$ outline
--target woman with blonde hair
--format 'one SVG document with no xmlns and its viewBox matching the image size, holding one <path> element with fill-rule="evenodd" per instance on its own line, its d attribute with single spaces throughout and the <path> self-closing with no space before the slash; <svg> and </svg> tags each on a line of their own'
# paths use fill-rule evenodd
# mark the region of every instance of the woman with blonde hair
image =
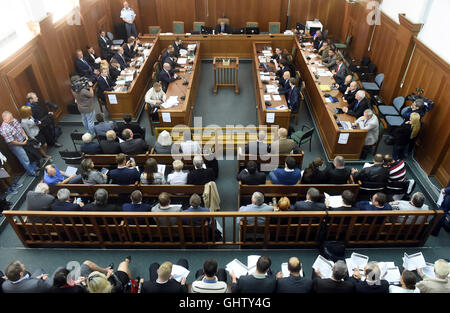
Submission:
<svg viewBox="0 0 450 313">
<path fill-rule="evenodd" d="M 290 210 L 291 205 L 290 201 L 288 197 L 282 197 L 278 200 L 277 205 L 274 209 L 275 212 L 286 212 Z M 280 224 L 288 224 L 289 220 L 289 218 L 285 217 L 287 218 L 280 218 Z M 271 219 L 271 223 L 278 223 L 278 217 L 272 217 Z M 292 218 L 291 223 L 294 223 L 293 219 Z"/>
<path fill-rule="evenodd" d="M 131 262 L 131 256 L 127 256 L 119 265 L 116 271 L 113 270 L 114 264 L 110 264 L 107 268 L 103 268 L 88 260 L 81 265 L 80 272 L 80 276 L 84 277 L 87 285 L 88 291 L 91 293 L 121 293 L 125 292 L 132 276 L 128 266 Z"/>
<path fill-rule="evenodd" d="M 32 111 L 31 107 L 27 106 L 22 106 L 20 109 L 20 113 L 22 118 L 21 123 L 22 128 L 23 128 L 30 140 L 35 141 L 35 148 L 39 149 L 40 152 L 43 157 L 48 159 L 51 162 L 53 162 L 53 158 L 46 153 L 47 147 L 47 143 L 44 135 L 40 131 L 39 126 L 41 122 L 34 119 L 32 115 Z"/>
<path fill-rule="evenodd" d="M 154 150 L 156 154 L 171 154 L 172 147 L 173 143 L 170 133 L 166 131 L 162 131 L 164 132 L 161 132 L 157 139 L 157 142 L 155 143 Z"/>
<path fill-rule="evenodd" d="M 393 158 L 396 160 L 403 159 L 407 157 L 414 147 L 414 145 L 418 137 L 421 127 L 420 115 L 417 113 L 412 113 L 410 116 L 410 120 L 405 122 L 404 124 L 394 130 L 392 134 L 394 143 L 393 152 Z"/>
</svg>

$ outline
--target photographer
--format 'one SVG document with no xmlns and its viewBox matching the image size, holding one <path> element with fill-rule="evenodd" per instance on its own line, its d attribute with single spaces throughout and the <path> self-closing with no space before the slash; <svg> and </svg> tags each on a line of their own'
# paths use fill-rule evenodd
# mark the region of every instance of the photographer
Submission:
<svg viewBox="0 0 450 313">
<path fill-rule="evenodd" d="M 82 122 L 85 128 L 93 137 L 95 136 L 94 121 L 94 109 L 95 105 L 94 98 L 93 83 L 85 78 L 81 78 L 78 76 L 74 76 L 71 78 L 72 84 L 72 93 L 76 101 L 78 109 L 80 113 L 82 118 Z"/>
<path fill-rule="evenodd" d="M 61 147 L 62 145 L 56 141 L 57 137 L 61 134 L 60 128 L 55 126 L 54 113 L 58 108 L 58 106 L 48 101 L 45 102 L 45 105 L 39 103 L 39 99 L 34 91 L 27 94 L 27 101 L 26 106 L 31 107 L 32 111 L 32 116 L 40 122 L 39 127 L 41 131 L 45 137 L 46 141 L 49 146 Z M 49 108 L 53 111 L 49 111 L 48 107 Z"/>
</svg>

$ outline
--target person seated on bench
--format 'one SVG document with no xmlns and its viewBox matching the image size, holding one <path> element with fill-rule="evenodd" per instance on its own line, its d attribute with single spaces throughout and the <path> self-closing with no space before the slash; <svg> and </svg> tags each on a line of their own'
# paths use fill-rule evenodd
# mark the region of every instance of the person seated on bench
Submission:
<svg viewBox="0 0 450 313">
<path fill-rule="evenodd" d="M 158 199 L 159 203 L 152 208 L 150 212 L 158 213 L 179 212 L 181 212 L 181 206 L 171 205 L 171 199 L 169 194 L 165 192 L 164 192 L 159 195 Z M 155 221 L 157 224 L 159 219 L 159 225 L 164 226 L 176 225 L 178 224 L 176 216 L 175 217 L 169 218 L 169 225 L 167 219 L 168 218 L 158 218 L 160 219 L 155 218 Z"/>
<path fill-rule="evenodd" d="M 65 176 L 66 176 L 64 171 L 60 171 L 55 165 L 48 165 L 45 167 L 44 176 L 44 181 L 48 186 L 68 184 L 77 184 L 82 182 L 82 180 L 81 175 L 78 175 L 74 174 L 69 177 L 65 178 Z"/>
<path fill-rule="evenodd" d="M 72 272 L 65 268 L 61 268 L 55 272 L 53 280 L 53 285 L 49 292 L 49 293 L 66 294 L 76 294 L 87 293 L 86 288 L 81 283 L 85 281 L 85 277 L 79 277 L 76 281 L 72 281 L 69 283 L 68 276 Z"/>
<path fill-rule="evenodd" d="M 209 168 L 208 168 L 204 165 L 203 158 L 200 156 L 195 156 L 193 161 L 194 169 L 189 172 L 187 179 L 187 184 L 190 185 L 204 185 L 210 182 L 215 180 L 215 177 L 213 169 Z"/>
<path fill-rule="evenodd" d="M 356 203 L 356 205 L 357 209 L 362 210 L 372 211 L 385 210 L 389 211 L 392 210 L 392 206 L 388 203 L 387 202 L 387 198 L 386 194 L 379 192 L 372 196 L 372 200 L 371 202 L 367 201 L 361 201 Z"/>
<path fill-rule="evenodd" d="M 328 294 L 333 293 L 355 293 L 355 287 L 350 281 L 346 280 L 348 271 L 346 262 L 342 260 L 338 260 L 333 266 L 332 271 L 331 278 L 322 278 L 322 274 L 321 274 L 319 269 L 314 270 L 313 276 L 315 274 L 312 287 L 313 293 L 321 294 L 322 293 Z"/>
<path fill-rule="evenodd" d="M 359 268 L 355 268 L 350 279 L 348 280 L 354 284 L 356 293 L 365 294 L 384 294 L 389 293 L 389 282 L 381 276 L 381 272 L 377 262 L 370 261 L 365 267 L 364 270 L 365 279 L 363 281 Z"/>
<path fill-rule="evenodd" d="M 112 121 L 105 121 L 105 118 L 104 113 L 97 113 L 96 115 L 96 119 L 98 123 L 98 124 L 94 126 L 94 129 L 97 136 L 106 136 L 106 132 L 110 130 L 114 130 L 116 126 L 114 122 Z"/>
<path fill-rule="evenodd" d="M 324 160 L 320 157 L 313 160 L 304 171 L 301 182 L 301 184 L 324 184 L 326 181 L 326 176 L 325 172 L 321 170 L 322 169 L 324 164 Z"/>
<path fill-rule="evenodd" d="M 142 286 L 141 293 L 172 294 L 187 293 L 188 289 L 186 283 L 186 278 L 182 278 L 181 282 L 179 282 L 173 278 L 172 273 L 171 275 L 173 266 L 171 262 L 165 262 L 160 265 L 157 263 L 152 263 L 149 268 L 150 278 L 149 280 L 144 282 Z M 186 259 L 180 259 L 176 264 L 187 268 L 188 263 Z"/>
<path fill-rule="evenodd" d="M 411 201 L 400 200 L 391 202 L 390 204 L 393 210 L 408 211 L 428 210 L 430 209 L 428 205 L 424 203 L 425 201 L 425 197 L 422 192 L 417 192 L 412 195 Z M 410 216 L 405 223 L 407 224 L 411 224 L 415 218 L 414 216 Z M 420 217 L 416 220 L 415 224 L 419 224 L 423 222 L 424 217 Z M 399 217 L 397 222 L 403 222 L 403 217 Z"/>
<path fill-rule="evenodd" d="M 384 158 L 384 165 L 388 170 L 389 173 L 388 182 L 401 182 L 405 181 L 406 175 L 406 166 L 403 160 L 399 159 L 400 160 L 394 160 L 394 158 L 390 155 L 385 155 Z"/>
<path fill-rule="evenodd" d="M 276 207 L 274 207 L 274 212 L 286 212 L 290 210 L 291 205 L 290 201 L 288 197 L 281 197 L 279 201 L 276 203 Z M 285 218 L 280 218 L 280 224 L 282 225 L 286 225 L 290 222 L 288 217 L 283 217 Z M 278 217 L 271 217 L 271 224 L 278 224 Z M 294 224 L 296 219 L 291 219 L 291 223 Z"/>
<path fill-rule="evenodd" d="M 89 155 L 95 155 L 101 153 L 101 149 L 99 144 L 97 143 L 93 143 L 92 140 L 93 139 L 91 134 L 89 133 L 85 133 L 82 137 L 83 144 L 81 146 L 81 152 L 86 154 Z"/>
<path fill-rule="evenodd" d="M 245 294 L 250 293 L 274 293 L 276 289 L 276 276 L 271 274 L 270 265 L 271 267 L 271 261 L 270 257 L 266 256 L 261 256 L 258 260 L 256 266 L 256 272 L 252 274 L 243 275 L 238 279 L 231 270 L 229 274 L 232 280 L 232 293 L 241 293 Z"/>
<path fill-rule="evenodd" d="M 239 212 L 273 212 L 274 210 L 273 206 L 268 205 L 264 203 L 264 195 L 260 192 L 255 192 L 252 196 L 251 201 L 252 203 L 248 205 L 240 207 Z M 248 225 L 252 225 L 255 224 L 255 218 L 253 217 L 248 217 L 246 220 Z M 264 217 L 257 217 L 257 224 L 262 225 L 266 222 Z M 238 224 L 241 220 L 245 222 L 245 217 L 238 217 L 237 222 Z"/>
<path fill-rule="evenodd" d="M 114 204 L 113 203 L 109 204 L 108 201 L 108 191 L 102 188 L 98 189 L 97 189 L 94 195 L 94 202 L 87 204 L 83 207 L 83 211 L 94 212 L 111 212 L 118 211 L 118 207 Z"/>
<path fill-rule="evenodd" d="M 197 194 L 193 194 L 190 198 L 189 202 L 190 206 L 188 209 L 183 211 L 183 212 L 188 213 L 193 213 L 210 212 L 210 209 L 201 206 L 202 202 L 202 201 L 201 197 Z M 203 224 L 205 220 L 208 220 L 208 218 L 183 218 L 183 224 L 199 226 Z"/>
<path fill-rule="evenodd" d="M 227 285 L 227 275 L 226 270 L 222 268 L 218 269 L 218 265 L 217 260 L 213 259 L 207 259 L 203 265 L 203 269 L 199 269 L 195 274 L 196 280 L 192 283 L 190 293 L 227 293 L 228 288 Z"/>
<path fill-rule="evenodd" d="M 5 279 L 1 286 L 3 293 L 45 293 L 49 292 L 52 286 L 53 282 L 54 273 L 50 276 L 45 273 L 43 269 L 39 269 L 32 274 L 26 270 L 25 265 L 19 261 L 12 261 L 7 267 L 5 272 L 7 279 Z"/>
<path fill-rule="evenodd" d="M 263 130 L 258 131 L 258 139 L 257 141 L 249 142 L 249 143 L 245 145 L 245 154 L 258 155 L 265 155 L 269 153 L 270 153 L 270 145 L 267 144 L 263 142 L 266 137 L 267 133 Z M 240 150 L 241 154 L 243 153 Z"/>
<path fill-rule="evenodd" d="M 122 137 L 125 141 L 121 143 L 120 142 L 120 147 L 123 153 L 129 155 L 145 154 L 148 151 L 149 147 L 147 143 L 142 139 L 140 138 L 134 139 L 134 135 L 131 129 L 125 129 L 122 133 Z"/>
<path fill-rule="evenodd" d="M 95 165 L 92 159 L 83 159 L 80 166 L 80 170 L 82 178 L 84 184 L 92 185 L 101 184 L 106 184 L 107 182 L 107 175 L 95 170 Z"/>
<path fill-rule="evenodd" d="M 100 145 L 102 152 L 102 154 L 118 154 L 122 152 L 121 147 L 120 149 L 120 144 L 117 140 L 116 132 L 114 130 L 110 130 L 106 132 L 106 140 L 104 140 L 100 141 Z"/>
<path fill-rule="evenodd" d="M 134 162 L 127 161 L 127 157 L 125 154 L 121 153 L 116 156 L 117 165 L 117 169 L 111 170 L 107 173 L 108 179 L 111 184 L 126 185 L 132 185 L 140 181 L 140 174 L 136 168 L 136 163 Z"/>
<path fill-rule="evenodd" d="M 157 141 L 154 146 L 154 152 L 157 154 L 172 154 L 172 150 L 173 142 L 170 133 L 166 131 L 164 131 L 159 134 Z"/>
<path fill-rule="evenodd" d="M 112 263 L 108 268 L 104 269 L 94 263 L 86 260 L 81 267 L 81 276 L 85 277 L 89 293 L 123 293 L 126 287 L 130 281 L 131 275 L 129 268 L 129 265 L 131 261 L 131 256 L 127 256 L 119 265 L 116 271 L 114 271 Z"/>
<path fill-rule="evenodd" d="M 361 181 L 363 185 L 365 182 L 373 183 L 378 183 L 386 186 L 388 179 L 389 175 L 389 171 L 384 165 L 384 157 L 380 154 L 376 154 L 374 157 L 374 161 L 373 165 L 364 168 L 360 171 L 356 170 L 357 169 L 352 169 L 352 175 L 355 182 Z"/>
<path fill-rule="evenodd" d="M 449 272 L 449 264 L 445 259 L 440 259 L 434 262 L 434 271 L 435 277 L 430 277 L 424 274 L 421 268 L 417 268 L 417 272 L 423 280 L 419 282 L 416 286 L 420 291 L 420 293 L 450 293 L 450 279 L 448 278 Z"/>
<path fill-rule="evenodd" d="M 117 123 L 116 128 L 117 135 L 120 137 L 125 129 L 130 129 L 136 136 L 136 138 L 141 138 L 145 141 L 145 129 L 144 129 L 137 123 L 136 122 L 132 122 L 132 116 L 129 114 L 124 114 L 123 117 L 123 123 Z M 125 141 L 125 138 L 121 138 L 124 139 Z"/>
<path fill-rule="evenodd" d="M 83 210 L 81 209 L 84 205 L 85 204 L 81 202 L 77 202 L 77 198 L 72 201 L 70 199 L 70 192 L 68 189 L 64 188 L 57 191 L 57 200 L 52 204 L 51 209 L 53 211 L 79 211 Z"/>
<path fill-rule="evenodd" d="M 201 154 L 202 150 L 200 145 L 197 141 L 193 141 L 192 138 L 191 132 L 187 129 L 183 134 L 183 140 L 184 140 L 181 144 L 181 153 L 188 155 L 197 154 Z"/>
<path fill-rule="evenodd" d="M 146 160 L 144 167 L 144 171 L 142 173 L 140 177 L 140 180 L 141 184 L 146 185 L 162 185 L 166 184 L 166 181 L 164 175 L 158 172 L 158 166 L 157 161 L 153 158 L 151 158 Z"/>
<path fill-rule="evenodd" d="M 39 183 L 36 187 L 34 191 L 29 190 L 26 197 L 27 209 L 29 211 L 41 211 L 50 210 L 51 205 L 55 201 L 55 197 L 49 193 L 49 186 L 44 183 Z"/>
<path fill-rule="evenodd" d="M 136 190 L 132 192 L 130 197 L 131 203 L 127 203 L 123 204 L 122 209 L 125 212 L 149 212 L 151 209 L 150 205 L 145 203 L 142 203 L 142 199 L 143 197 L 141 191 L 137 190 Z"/>
<path fill-rule="evenodd" d="M 171 185 L 186 185 L 187 181 L 188 173 L 182 171 L 184 165 L 182 161 L 180 160 L 175 160 L 172 164 L 174 171 L 174 172 L 168 175 L 167 183 Z"/>
<path fill-rule="evenodd" d="M 256 162 L 254 161 L 249 161 L 247 164 L 246 168 L 241 171 L 237 176 L 237 180 L 242 182 L 242 184 L 247 185 L 262 185 L 266 183 L 266 177 L 265 173 L 261 172 L 258 171 L 258 166 Z"/>
<path fill-rule="evenodd" d="M 271 148 L 272 152 L 274 152 L 274 148 L 277 144 L 278 146 L 278 153 L 281 154 L 291 154 L 296 146 L 294 140 L 290 139 L 287 138 L 288 134 L 288 130 L 284 128 L 280 128 L 278 131 L 278 135 L 279 139 L 271 144 Z"/>
<path fill-rule="evenodd" d="M 325 181 L 326 184 L 347 184 L 351 179 L 351 170 L 347 168 L 345 168 L 345 162 L 344 157 L 340 156 L 336 156 L 333 162 L 334 163 L 329 163 L 325 171 L 326 180 Z"/>
<path fill-rule="evenodd" d="M 354 205 L 354 193 L 349 190 L 344 190 L 341 195 L 342 201 L 342 206 L 334 208 L 330 207 L 329 202 L 330 201 L 326 200 L 325 201 L 326 206 L 327 204 L 328 210 L 339 211 L 357 211 L 358 209 L 352 205 Z"/>
<path fill-rule="evenodd" d="M 301 171 L 297 167 L 297 163 L 294 158 L 290 156 L 286 158 L 285 165 L 284 169 L 279 168 L 273 171 L 269 174 L 269 178 L 273 184 L 290 185 L 296 185 L 301 178 Z"/>
<path fill-rule="evenodd" d="M 312 280 L 308 278 L 303 277 L 299 276 L 302 269 L 302 265 L 300 261 L 297 257 L 291 257 L 288 262 L 288 270 L 290 275 L 288 277 L 284 277 L 282 272 L 277 272 L 277 286 L 276 293 L 310 293 L 312 289 Z"/>
<path fill-rule="evenodd" d="M 421 293 L 419 289 L 416 286 L 417 281 L 417 277 L 415 273 L 411 271 L 404 269 L 400 278 L 400 280 L 401 286 L 391 285 L 389 287 L 389 293 Z"/>
<path fill-rule="evenodd" d="M 325 205 L 321 200 L 321 196 L 319 190 L 315 188 L 309 188 L 306 195 L 306 201 L 297 201 L 293 206 L 292 205 L 290 210 L 293 211 L 323 211 L 327 210 Z"/>
</svg>

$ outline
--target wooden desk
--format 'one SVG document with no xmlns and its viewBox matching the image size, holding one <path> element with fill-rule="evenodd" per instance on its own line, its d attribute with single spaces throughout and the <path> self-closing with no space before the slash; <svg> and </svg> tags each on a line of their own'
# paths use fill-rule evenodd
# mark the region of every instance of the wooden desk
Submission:
<svg viewBox="0 0 450 313">
<path fill-rule="evenodd" d="M 262 82 L 260 73 L 261 71 L 265 72 L 265 68 L 261 68 L 262 64 L 260 63 L 259 56 L 265 56 L 262 52 L 266 46 L 271 46 L 271 42 L 257 42 L 253 44 L 253 62 L 252 67 L 254 82 L 255 94 L 257 105 L 257 109 L 259 125 L 277 125 L 281 128 L 289 129 L 291 112 L 289 109 L 271 110 L 269 109 L 278 107 L 282 105 L 287 108 L 288 106 L 285 95 L 280 95 L 281 99 L 280 101 L 275 101 L 271 95 L 271 105 L 269 108 L 265 103 L 264 95 L 266 94 L 266 89 L 268 85 Z M 275 81 L 275 73 L 271 73 L 269 84 L 279 87 L 281 86 Z M 274 64 L 268 63 L 267 66 L 274 67 Z"/>
<path fill-rule="evenodd" d="M 158 110 L 158 113 L 161 127 L 173 127 L 179 125 L 183 125 L 190 126 L 196 98 L 200 72 L 201 62 L 199 55 L 201 48 L 200 42 L 194 42 L 188 41 L 183 44 L 197 44 L 195 54 L 195 58 L 192 65 L 186 63 L 187 67 L 193 67 L 185 72 L 176 73 L 183 79 L 180 79 L 170 83 L 166 93 L 167 99 L 172 96 L 178 96 L 179 105 L 166 109 L 162 108 Z M 165 122 L 163 118 L 163 113 L 165 115 L 170 114 L 170 122 Z M 185 78 L 189 85 L 183 85 Z M 185 97 L 184 101 L 181 97 Z"/>
<path fill-rule="evenodd" d="M 318 84 L 311 67 L 327 68 L 317 64 L 311 66 L 310 62 L 319 62 L 318 59 L 312 59 L 308 61 L 305 57 L 315 55 L 308 50 L 313 46 L 308 45 L 302 48 L 296 39 L 297 46 L 295 60 L 306 86 L 306 90 L 311 104 L 311 112 L 316 122 L 324 147 L 329 159 L 332 159 L 339 155 L 343 156 L 346 160 L 359 160 L 365 141 L 367 130 L 356 129 L 340 130 L 334 117 L 335 112 L 335 108 L 342 108 L 347 106 L 348 104 L 342 101 L 342 94 L 337 90 L 333 90 L 329 92 L 321 92 L 319 85 L 332 85 L 332 77 L 319 77 Z M 339 99 L 338 103 L 325 103 L 324 93 L 329 93 L 330 95 Z M 346 114 L 339 114 L 338 117 L 341 121 L 355 122 L 356 118 Z M 347 144 L 338 144 L 339 136 L 346 133 L 350 134 Z"/>
<path fill-rule="evenodd" d="M 218 87 L 235 88 L 235 93 L 239 95 L 239 82 L 238 78 L 239 64 L 239 58 L 237 57 L 227 58 L 229 57 L 215 57 L 213 61 L 214 69 L 214 93 L 217 94 Z M 224 59 L 228 59 L 229 64 L 225 65 Z"/>
<path fill-rule="evenodd" d="M 142 44 L 149 43 L 153 44 L 150 50 L 150 53 L 144 61 L 130 86 L 127 91 L 117 91 L 105 92 L 105 96 L 108 110 L 111 118 L 114 119 L 122 119 L 125 112 L 131 114 L 133 119 L 137 118 L 143 104 L 145 94 L 151 81 L 152 68 L 158 57 L 159 51 L 159 42 L 157 37 L 153 36 L 142 36 L 138 38 Z M 115 97 L 117 103 L 111 103 L 110 95 L 112 99 Z"/>
</svg>

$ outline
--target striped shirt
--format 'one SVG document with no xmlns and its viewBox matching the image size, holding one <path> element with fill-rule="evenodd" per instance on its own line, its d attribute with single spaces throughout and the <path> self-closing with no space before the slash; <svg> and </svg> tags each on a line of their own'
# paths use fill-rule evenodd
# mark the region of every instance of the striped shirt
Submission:
<svg viewBox="0 0 450 313">
<path fill-rule="evenodd" d="M 26 140 L 25 134 L 23 129 L 19 122 L 15 119 L 14 118 L 11 124 L 4 122 L 3 122 L 0 127 L 0 134 L 3 136 L 6 143 L 11 143 L 12 141 L 23 142 Z"/>
<path fill-rule="evenodd" d="M 198 280 L 193 282 L 191 286 L 191 293 L 227 293 L 227 285 L 225 282 L 221 281 L 206 282 L 202 279 L 203 280 Z"/>
<path fill-rule="evenodd" d="M 388 181 L 391 182 L 401 182 L 405 180 L 406 174 L 406 169 L 405 164 L 403 160 L 397 160 L 389 169 L 389 176 Z"/>
</svg>

